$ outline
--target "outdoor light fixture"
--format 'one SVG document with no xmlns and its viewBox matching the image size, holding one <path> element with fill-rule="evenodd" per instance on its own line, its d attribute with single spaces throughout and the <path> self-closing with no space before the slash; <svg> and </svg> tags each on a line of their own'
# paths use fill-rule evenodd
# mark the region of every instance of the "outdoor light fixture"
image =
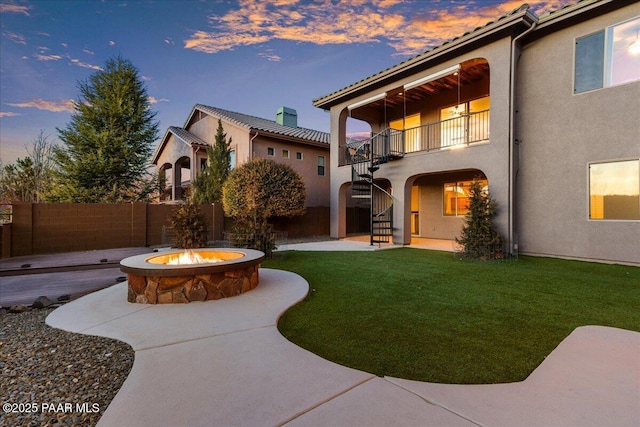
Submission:
<svg viewBox="0 0 640 427">
<path fill-rule="evenodd" d="M 386 92 L 379 94 L 363 100 L 352 104 L 347 106 L 347 110 L 352 110 L 367 104 L 383 99 L 386 97 Z"/>
<path fill-rule="evenodd" d="M 445 76 L 452 74 L 456 72 L 460 69 L 460 64 L 456 64 L 456 65 L 445 69 L 435 73 L 429 75 L 414 81 L 406 84 L 403 87 L 405 91 L 427 83 L 438 79 Z"/>
</svg>

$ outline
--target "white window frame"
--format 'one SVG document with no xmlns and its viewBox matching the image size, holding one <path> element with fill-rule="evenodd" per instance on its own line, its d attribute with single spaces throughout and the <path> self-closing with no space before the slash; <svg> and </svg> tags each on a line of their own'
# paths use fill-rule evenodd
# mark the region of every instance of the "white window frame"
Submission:
<svg viewBox="0 0 640 427">
<path fill-rule="evenodd" d="M 640 16 L 636 16 L 636 17 L 608 26 L 601 30 L 589 34 L 583 35 L 574 39 L 573 64 L 573 84 L 572 91 L 574 95 L 577 95 L 607 88 L 614 87 L 630 83 L 640 81 L 640 76 L 638 79 L 626 82 L 613 84 L 611 83 L 613 62 L 613 31 L 615 28 L 636 20 L 640 20 Z M 580 91 L 576 91 L 576 69 L 577 51 L 576 46 L 579 40 L 599 34 L 599 33 L 603 33 L 604 37 L 604 51 L 602 75 L 602 86 L 590 89 Z"/>
</svg>

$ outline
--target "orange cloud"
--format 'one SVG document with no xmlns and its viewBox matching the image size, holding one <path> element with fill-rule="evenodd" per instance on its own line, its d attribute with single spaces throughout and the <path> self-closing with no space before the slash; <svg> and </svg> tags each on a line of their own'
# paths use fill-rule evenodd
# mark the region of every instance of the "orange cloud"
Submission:
<svg viewBox="0 0 640 427">
<path fill-rule="evenodd" d="M 209 16 L 210 31 L 197 30 L 185 42 L 184 47 L 207 53 L 214 53 L 238 47 L 263 43 L 276 39 L 317 44 L 387 43 L 400 55 L 414 55 L 497 19 L 522 5 L 522 0 L 507 0 L 498 5 L 471 8 L 464 4 L 448 9 L 435 9 L 438 3 L 426 4 L 423 11 L 408 11 L 401 0 L 354 0 L 335 2 L 328 0 L 316 0 L 301 7 L 298 0 L 240 0 L 238 9 L 232 10 L 221 16 Z M 530 8 L 539 14 L 558 9 L 575 0 L 529 0 Z"/>
<path fill-rule="evenodd" d="M 0 112 L 0 118 L 9 117 L 13 117 L 20 116 L 20 114 L 19 113 L 9 112 Z"/>
<path fill-rule="evenodd" d="M 27 16 L 30 16 L 29 12 L 28 12 L 30 8 L 29 6 L 24 6 L 12 4 L 0 4 L 0 13 L 18 13 L 23 14 Z"/>
<path fill-rule="evenodd" d="M 7 105 L 20 108 L 34 108 L 47 111 L 56 112 L 75 112 L 75 103 L 72 99 L 56 101 L 51 101 L 39 99 L 32 99 L 24 102 L 18 103 L 7 103 Z"/>
<path fill-rule="evenodd" d="M 14 42 L 14 43 L 26 45 L 26 38 L 22 35 L 17 33 L 9 32 L 2 32 L 3 36 Z"/>
</svg>

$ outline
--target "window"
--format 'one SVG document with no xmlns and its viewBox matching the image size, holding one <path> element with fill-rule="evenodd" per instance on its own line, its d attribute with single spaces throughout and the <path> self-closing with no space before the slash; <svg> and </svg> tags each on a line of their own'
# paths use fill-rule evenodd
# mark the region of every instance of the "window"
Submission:
<svg viewBox="0 0 640 427">
<path fill-rule="evenodd" d="M 275 155 L 275 151 L 274 148 L 270 147 L 268 147 L 267 150 L 267 155 L 269 156 L 273 156 Z"/>
<path fill-rule="evenodd" d="M 236 151 L 234 150 L 230 150 L 230 168 L 231 170 L 235 169 L 236 165 Z"/>
<path fill-rule="evenodd" d="M 297 152 L 296 155 L 296 159 L 299 160 L 303 160 L 303 153 L 301 152 Z"/>
<path fill-rule="evenodd" d="M 289 150 L 287 149 L 283 149 L 282 152 L 282 157 L 285 158 L 289 158 Z"/>
<path fill-rule="evenodd" d="M 593 163 L 589 165 L 589 218 L 593 220 L 640 220 L 640 159 L 602 163 Z"/>
<path fill-rule="evenodd" d="M 443 214 L 446 216 L 462 216 L 466 215 L 468 211 L 469 199 L 470 195 L 469 190 L 473 181 L 458 181 L 458 182 L 444 183 L 444 195 L 443 199 L 444 203 L 443 208 Z M 488 180 L 479 180 L 484 193 L 488 193 Z"/>
<path fill-rule="evenodd" d="M 323 156 L 318 156 L 318 175 L 320 176 L 324 176 L 325 174 L 325 157 Z"/>
<path fill-rule="evenodd" d="M 204 170 L 206 168 L 207 164 L 207 158 L 200 158 L 200 170 Z"/>
<path fill-rule="evenodd" d="M 633 81 L 640 80 L 640 40 L 637 35 L 640 30 L 640 17 L 609 27 L 605 30 L 576 39 L 575 52 L 574 93 L 579 93 L 596 89 L 618 85 Z"/>
</svg>

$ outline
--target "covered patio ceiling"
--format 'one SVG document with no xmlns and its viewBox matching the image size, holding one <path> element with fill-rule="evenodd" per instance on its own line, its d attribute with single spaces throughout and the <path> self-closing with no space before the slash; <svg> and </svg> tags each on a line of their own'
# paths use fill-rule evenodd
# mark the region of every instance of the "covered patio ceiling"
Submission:
<svg viewBox="0 0 640 427">
<path fill-rule="evenodd" d="M 474 83 L 490 76 L 489 65 L 486 60 L 479 58 L 463 62 L 460 65 L 459 74 L 450 74 L 424 84 L 415 87 L 405 91 L 403 86 L 387 91 L 386 96 L 366 104 L 354 109 L 354 111 L 379 110 L 401 106 L 405 101 L 408 103 L 419 102 L 427 98 L 449 90 L 455 90 L 459 84 L 462 86 Z M 356 118 L 359 114 L 351 114 Z"/>
</svg>

